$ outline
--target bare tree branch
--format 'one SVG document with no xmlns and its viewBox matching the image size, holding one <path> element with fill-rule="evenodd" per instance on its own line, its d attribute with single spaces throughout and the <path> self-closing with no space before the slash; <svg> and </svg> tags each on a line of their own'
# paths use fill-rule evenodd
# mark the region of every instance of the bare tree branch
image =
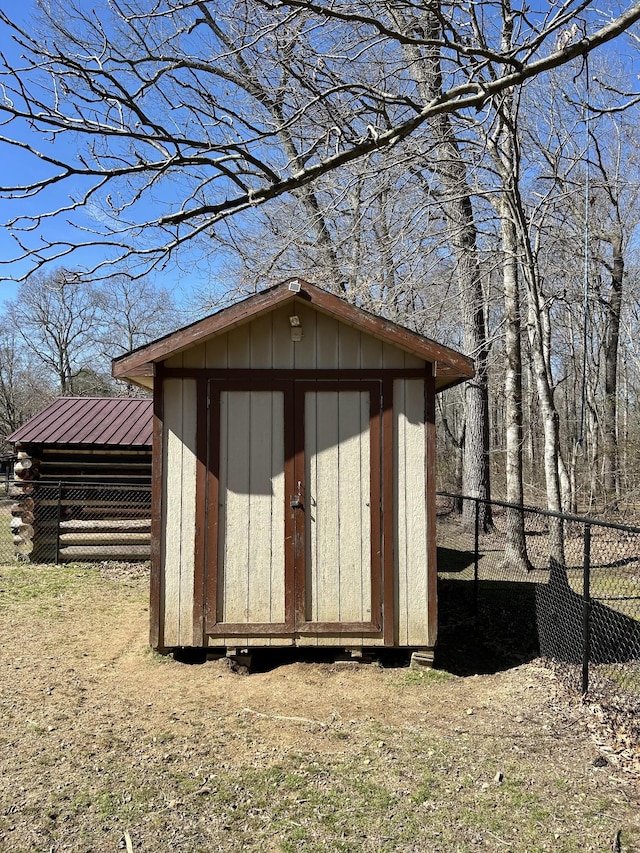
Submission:
<svg viewBox="0 0 640 853">
<path fill-rule="evenodd" d="M 129 258 L 139 259 L 140 275 L 167 262 L 185 245 L 208 239 L 215 224 L 288 194 L 302 200 L 336 281 L 340 277 L 315 188 L 322 179 L 418 138 L 439 115 L 473 113 L 479 116 L 499 94 L 606 44 L 640 20 L 639 1 L 593 32 L 574 39 L 571 21 L 589 7 L 589 1 L 560 3 L 532 22 L 532 13 L 519 12 L 514 43 L 505 49 L 493 36 L 492 8 L 484 3 L 435 8 L 439 29 L 428 34 L 394 13 L 399 4 L 385 1 L 323 4 L 314 0 L 233 0 L 221 7 L 205 0 L 176 0 L 144 6 L 140 0 L 87 10 L 72 2 L 60 8 L 42 4 L 40 25 L 21 26 L 0 10 L 0 29 L 16 48 L 0 54 L 0 146 L 38 164 L 27 180 L 3 181 L 0 196 L 11 200 L 15 211 L 6 225 L 17 242 L 18 252 L 3 262 L 27 261 L 31 270 L 89 249 L 93 252 L 87 273 L 117 267 Z M 416 85 L 408 49 L 438 51 L 447 77 L 435 95 L 425 99 Z M 33 199 L 42 206 L 33 213 Z M 96 261 L 96 248 L 105 254 Z"/>
</svg>

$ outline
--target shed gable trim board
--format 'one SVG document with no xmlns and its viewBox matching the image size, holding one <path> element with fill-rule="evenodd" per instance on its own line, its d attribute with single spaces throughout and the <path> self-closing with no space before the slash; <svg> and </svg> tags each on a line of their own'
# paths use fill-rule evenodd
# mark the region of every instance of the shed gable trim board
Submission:
<svg viewBox="0 0 640 853">
<path fill-rule="evenodd" d="M 311 306 L 318 311 L 433 364 L 438 391 L 473 376 L 473 361 L 467 357 L 391 321 L 375 316 L 335 295 L 306 282 L 296 280 L 301 285 L 298 293 L 289 289 L 289 281 L 244 300 L 129 353 L 113 360 L 112 373 L 117 378 L 127 378 L 134 381 L 154 375 L 155 363 L 163 361 L 206 340 L 228 332 L 286 304 Z"/>
</svg>

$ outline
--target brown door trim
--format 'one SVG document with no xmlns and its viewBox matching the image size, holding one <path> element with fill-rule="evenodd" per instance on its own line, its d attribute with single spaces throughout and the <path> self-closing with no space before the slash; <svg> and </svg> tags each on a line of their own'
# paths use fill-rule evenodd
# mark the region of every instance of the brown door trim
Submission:
<svg viewBox="0 0 640 853">
<path fill-rule="evenodd" d="M 194 625 L 206 644 L 206 636 L 253 636 L 348 633 L 383 634 L 385 645 L 392 645 L 394 633 L 393 539 L 392 416 L 393 380 L 389 377 L 384 380 L 367 378 L 300 380 L 261 377 L 260 383 L 246 375 L 234 377 L 198 377 L 198 401 L 196 553 L 194 609 Z M 306 619 L 306 556 L 304 510 L 291 505 L 298 493 L 297 484 L 300 480 L 304 508 L 305 490 L 304 394 L 309 390 L 368 391 L 370 396 L 370 418 L 371 594 L 372 622 L 313 622 Z M 220 393 L 224 391 L 274 390 L 283 392 L 284 417 L 285 519 L 284 523 L 285 621 L 281 623 L 227 623 L 218 621 L 218 573 L 220 442 Z"/>
</svg>

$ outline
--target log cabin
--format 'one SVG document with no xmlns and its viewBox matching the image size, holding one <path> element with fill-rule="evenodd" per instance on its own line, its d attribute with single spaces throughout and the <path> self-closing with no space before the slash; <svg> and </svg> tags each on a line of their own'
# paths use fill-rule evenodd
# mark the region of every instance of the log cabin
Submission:
<svg viewBox="0 0 640 853">
<path fill-rule="evenodd" d="M 115 560 L 148 560 L 150 555 L 150 496 L 153 406 L 151 398 L 117 398 L 63 397 L 54 400 L 6 438 L 16 447 L 15 481 L 12 486 L 12 530 L 16 554 L 36 562 Z"/>
<path fill-rule="evenodd" d="M 256 647 L 332 646 L 360 654 L 366 649 L 396 647 L 411 650 L 426 665 L 432 660 L 437 631 L 435 511 L 435 394 L 473 376 L 473 361 L 453 350 L 360 308 L 302 279 L 290 279 L 113 360 L 112 374 L 154 391 L 152 506 L 151 644 L 155 649 L 214 648 L 241 653 Z"/>
</svg>

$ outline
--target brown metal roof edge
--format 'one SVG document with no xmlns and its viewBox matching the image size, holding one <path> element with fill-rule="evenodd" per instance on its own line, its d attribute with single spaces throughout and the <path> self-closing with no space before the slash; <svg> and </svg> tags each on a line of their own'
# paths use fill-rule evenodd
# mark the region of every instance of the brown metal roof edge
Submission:
<svg viewBox="0 0 640 853">
<path fill-rule="evenodd" d="M 151 398 L 62 397 L 56 399 L 7 437 L 8 441 L 19 444 L 82 445 L 111 446 L 132 445 L 145 446 L 151 442 L 143 440 L 146 434 L 150 435 L 152 403 Z M 93 421 L 115 409 L 117 413 L 115 420 L 120 426 L 116 435 L 113 426 L 114 421 L 110 420 L 106 425 L 104 419 L 94 426 Z M 149 409 L 148 425 L 141 417 L 135 415 L 135 410 Z M 131 422 L 128 429 L 123 429 L 122 414 Z"/>
<path fill-rule="evenodd" d="M 452 377 L 452 384 L 474 376 L 473 360 L 463 354 L 396 323 L 382 318 L 349 303 L 340 297 L 302 279 L 298 278 L 288 280 L 248 298 L 117 358 L 112 361 L 112 375 L 118 379 L 152 373 L 152 362 L 163 360 L 211 336 L 228 331 L 238 325 L 248 322 L 288 301 L 300 300 L 396 346 L 409 351 L 431 362 L 442 362 L 455 371 L 456 378 Z M 289 290 L 289 284 L 296 280 L 300 285 L 299 293 Z"/>
</svg>

